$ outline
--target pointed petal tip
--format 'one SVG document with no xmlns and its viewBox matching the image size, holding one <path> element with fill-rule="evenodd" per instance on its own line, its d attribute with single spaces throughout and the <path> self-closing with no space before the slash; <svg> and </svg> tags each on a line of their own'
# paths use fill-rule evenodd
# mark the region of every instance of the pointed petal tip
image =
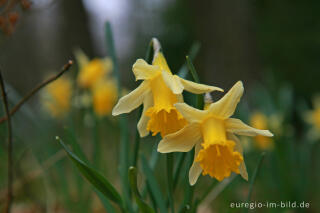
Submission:
<svg viewBox="0 0 320 213">
<path fill-rule="evenodd" d="M 116 116 L 120 114 L 118 113 L 113 110 L 112 112 L 112 116 Z"/>
<path fill-rule="evenodd" d="M 165 148 L 164 142 L 165 143 L 163 140 L 161 140 L 158 145 L 157 150 L 159 153 L 168 153 Z"/>
<path fill-rule="evenodd" d="M 266 133 L 268 137 L 273 137 L 274 135 L 275 134 L 271 133 L 268 129 Z"/>
<path fill-rule="evenodd" d="M 191 187 L 192 186 L 195 185 L 196 181 L 192 180 L 189 179 L 189 183 Z"/>
</svg>

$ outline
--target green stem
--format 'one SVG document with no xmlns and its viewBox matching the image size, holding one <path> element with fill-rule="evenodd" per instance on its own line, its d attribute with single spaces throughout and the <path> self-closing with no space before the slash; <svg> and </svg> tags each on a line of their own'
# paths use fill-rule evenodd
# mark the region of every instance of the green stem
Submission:
<svg viewBox="0 0 320 213">
<path fill-rule="evenodd" d="M 247 203 L 250 202 L 253 189 L 253 186 L 255 182 L 257 175 L 258 174 L 264 158 L 266 153 L 265 152 L 261 153 L 261 154 L 256 167 L 253 174 L 250 182 L 249 191 L 247 199 Z M 247 208 L 248 209 L 244 209 L 244 212 L 248 212 L 249 209 Z"/>
<path fill-rule="evenodd" d="M 174 173 L 173 184 L 173 190 L 174 192 L 178 183 L 180 173 L 182 166 L 183 163 L 186 156 L 186 153 L 181 153 L 179 157 L 177 165 Z"/>
<path fill-rule="evenodd" d="M 137 164 L 139 152 L 140 144 L 140 136 L 138 130 L 136 130 L 136 135 L 134 145 L 134 152 L 132 165 L 137 168 Z M 152 60 L 152 53 L 153 43 L 151 40 L 148 46 L 145 58 L 146 62 L 150 64 Z M 140 107 L 138 115 L 138 119 L 137 122 L 138 122 L 141 116 L 143 111 L 142 107 Z"/>
<path fill-rule="evenodd" d="M 171 212 L 174 213 L 174 207 L 173 190 L 173 165 L 174 157 L 173 153 L 168 153 L 166 157 L 167 157 L 166 161 L 167 171 L 167 175 L 168 189 L 168 193 L 169 203 L 171 208 Z"/>
<path fill-rule="evenodd" d="M 93 133 L 94 145 L 93 162 L 96 169 L 99 169 L 100 155 L 100 147 L 99 130 L 99 121 L 95 115 L 93 113 L 94 119 Z"/>
<path fill-rule="evenodd" d="M 137 164 L 139 152 L 140 144 L 140 136 L 138 130 L 136 130 L 136 133 L 134 145 L 134 152 L 132 165 L 137 168 Z M 142 112 L 142 107 L 140 107 L 138 115 L 138 121 L 141 116 Z"/>
<path fill-rule="evenodd" d="M 200 80 L 198 75 L 192 62 L 189 57 L 190 56 L 186 56 L 187 66 L 189 69 L 193 78 L 196 83 L 200 83 Z M 202 94 L 198 94 L 196 97 L 196 107 L 199 109 L 203 109 L 204 102 L 203 100 L 203 96 Z"/>
<path fill-rule="evenodd" d="M 120 122 L 121 131 L 120 148 L 120 170 L 122 186 L 126 206 L 129 212 L 133 212 L 131 204 L 130 191 L 128 178 L 129 158 L 129 141 L 128 122 L 126 118 L 122 115 L 119 116 Z M 119 67 L 116 55 L 114 43 L 113 35 L 110 23 L 108 21 L 106 24 L 106 38 L 109 51 L 113 64 L 113 70 L 116 75 L 117 80 L 118 84 L 118 94 L 121 94 L 121 78 L 119 70 Z"/>
</svg>

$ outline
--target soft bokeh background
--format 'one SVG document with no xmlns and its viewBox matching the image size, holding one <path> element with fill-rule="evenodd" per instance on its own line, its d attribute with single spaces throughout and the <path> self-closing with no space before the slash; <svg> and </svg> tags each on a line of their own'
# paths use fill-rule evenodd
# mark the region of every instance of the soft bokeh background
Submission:
<svg viewBox="0 0 320 213">
<path fill-rule="evenodd" d="M 260 187 L 254 195 L 263 200 L 273 199 L 313 201 L 314 206 L 309 212 L 319 211 L 319 193 L 315 186 L 319 186 L 319 143 L 312 148 L 302 145 L 308 142 L 304 140 L 306 128 L 303 123 L 303 109 L 311 108 L 312 97 L 319 92 L 320 66 L 320 3 L 316 1 L 277 1 L 255 0 L 233 1 L 206 0 L 200 1 L 180 0 L 69 0 L 34 0 L 30 9 L 20 13 L 14 32 L 10 35 L 0 35 L 0 68 L 6 80 L 14 89 L 9 89 L 9 95 L 23 95 L 49 74 L 56 71 L 71 58 L 74 59 L 74 49 L 81 48 L 90 58 L 108 55 L 105 39 L 105 22 L 110 20 L 114 33 L 115 43 L 120 65 L 121 80 L 128 89 L 134 88 L 135 83 L 131 68 L 136 59 L 144 57 L 149 42 L 152 37 L 157 37 L 162 44 L 164 53 L 174 74 L 185 63 L 185 56 L 194 42 L 198 41 L 202 45 L 194 63 L 202 82 L 221 87 L 227 90 L 238 80 L 243 80 L 245 88 L 244 104 L 240 106 L 239 116 L 249 123 L 249 114 L 259 109 L 268 115 L 281 112 L 288 127 L 281 126 L 283 131 L 287 131 L 284 137 L 280 136 L 275 139 L 279 142 L 284 141 L 271 157 L 266 159 L 265 168 L 262 169 Z M 17 142 L 32 138 L 45 153 L 52 153 L 49 148 L 41 144 L 41 140 L 61 133 L 65 123 L 52 124 L 45 119 L 41 126 L 36 123 L 28 125 L 24 124 L 25 118 L 17 116 L 16 127 L 18 131 L 23 130 L 23 135 L 16 135 Z M 247 195 L 248 186 L 239 177 L 213 206 L 221 212 L 227 212 L 229 203 Z M 37 98 L 33 98 L 25 109 L 25 114 L 30 117 L 36 117 L 41 107 Z M 247 154 L 248 170 L 251 175 L 260 153 Z M 32 196 L 37 189 L 41 190 L 40 183 L 25 192 L 26 197 L 30 196 L 30 202 L 40 196 Z M 112 121 L 103 123 L 100 127 L 119 133 Z M 116 167 L 106 172 L 116 180 Z M 205 177 L 199 187 L 206 188 L 210 179 Z M 20 162 L 26 152 L 20 150 L 17 158 Z M 104 147 L 109 150 L 116 149 L 117 143 Z M 115 154 L 110 152 L 106 158 L 111 161 Z M 118 140 L 117 136 L 111 136 L 103 140 Z M 146 148 L 141 148 L 146 150 L 153 146 L 149 143 Z M 51 133 L 46 133 L 47 129 L 55 129 Z M 130 115 L 131 120 L 135 119 L 135 115 Z M 136 131 L 132 123 L 132 132 Z M 68 199 L 68 195 L 59 199 Z M 202 207 L 202 212 L 209 211 Z M 55 182 L 64 185 L 63 181 Z"/>
<path fill-rule="evenodd" d="M 310 96 L 318 90 L 318 86 L 315 80 L 320 78 L 319 65 L 319 17 L 318 12 L 320 5 L 317 1 L 302 2 L 298 1 L 240 1 L 242 2 L 209 0 L 200 2 L 177 0 L 107 0 L 85 0 L 81 1 L 73 0 L 66 1 L 56 0 L 34 0 L 31 9 L 25 12 L 20 16 L 14 33 L 10 36 L 1 39 L 0 60 L 3 71 L 12 85 L 20 91 L 30 87 L 41 79 L 47 72 L 58 69 L 72 55 L 74 48 L 80 47 L 91 56 L 101 56 L 106 54 L 106 46 L 104 36 L 104 24 L 107 19 L 112 23 L 116 39 L 116 45 L 121 66 L 123 81 L 129 84 L 133 78 L 130 72 L 131 66 L 136 59 L 143 56 L 147 45 L 151 37 L 157 37 L 161 41 L 170 65 L 174 71 L 184 62 L 184 56 L 194 41 L 198 41 L 202 44 L 199 56 L 195 61 L 197 69 L 205 83 L 215 83 L 220 86 L 229 87 L 238 79 L 242 79 L 245 83 L 246 87 L 256 80 L 263 82 L 266 76 L 271 74 L 280 81 L 291 82 L 299 94 L 305 96 Z"/>
</svg>

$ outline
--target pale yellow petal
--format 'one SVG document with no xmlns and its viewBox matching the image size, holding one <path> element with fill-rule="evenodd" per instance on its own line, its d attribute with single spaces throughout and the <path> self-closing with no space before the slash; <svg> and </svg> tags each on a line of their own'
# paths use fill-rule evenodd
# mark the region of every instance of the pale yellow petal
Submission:
<svg viewBox="0 0 320 213">
<path fill-rule="evenodd" d="M 80 69 L 81 69 L 88 64 L 90 60 L 89 59 L 81 49 L 76 49 L 75 52 L 75 56 L 76 60 L 79 65 Z"/>
<path fill-rule="evenodd" d="M 137 125 L 138 130 L 140 137 L 144 137 L 148 135 L 149 133 L 149 131 L 147 129 L 147 124 L 150 118 L 151 117 L 146 116 L 145 113 L 153 104 L 153 98 L 151 92 L 149 92 L 149 93 L 145 95 L 145 97 L 143 101 L 143 111 L 141 115 L 141 117 Z"/>
<path fill-rule="evenodd" d="M 177 103 L 173 105 L 177 108 L 177 109 L 182 115 L 189 123 L 195 122 L 199 122 L 198 123 L 205 119 L 208 115 L 206 111 L 200 110 L 192 107 L 184 103 Z"/>
<path fill-rule="evenodd" d="M 224 90 L 220 88 L 212 86 L 204 85 L 205 84 L 200 84 L 187 80 L 184 79 L 177 76 L 174 76 L 179 79 L 185 90 L 186 90 L 192 93 L 196 94 L 200 94 L 208 92 L 216 91 L 220 91 L 223 92 Z"/>
<path fill-rule="evenodd" d="M 251 136 L 263 135 L 264 136 L 272 137 L 274 135 L 268 130 L 260 130 L 249 126 L 242 122 L 241 120 L 233 118 L 230 118 L 225 121 L 225 125 L 228 132 L 240 135 Z"/>
<path fill-rule="evenodd" d="M 211 104 L 208 109 L 211 113 L 219 117 L 223 118 L 227 118 L 231 116 L 234 112 L 237 106 L 238 102 L 239 102 L 244 90 L 243 85 L 241 81 L 238 81 L 228 92 L 227 94 L 223 96 L 220 100 L 216 102 Z"/>
<path fill-rule="evenodd" d="M 181 94 L 177 94 L 178 103 L 183 103 L 184 102 L 183 95 Z"/>
<path fill-rule="evenodd" d="M 201 143 L 197 143 L 199 144 L 196 144 L 195 148 L 195 152 L 194 159 L 193 163 L 189 171 L 189 181 L 190 185 L 194 185 L 197 181 L 199 177 L 202 172 L 202 169 L 199 162 L 196 162 L 195 160 L 201 148 Z"/>
<path fill-rule="evenodd" d="M 243 154 L 243 149 L 239 139 L 234 134 L 230 133 L 228 133 L 227 136 L 228 139 L 234 141 L 236 145 L 235 146 L 235 151 L 238 151 L 242 156 Z M 248 175 L 246 167 L 244 160 L 243 160 L 240 165 L 239 168 L 240 174 L 242 177 L 243 178 L 248 181 Z"/>
<path fill-rule="evenodd" d="M 180 94 L 182 93 L 184 88 L 180 81 L 178 77 L 171 74 L 165 71 L 162 71 L 162 76 L 165 83 L 171 90 L 174 94 Z"/>
<path fill-rule="evenodd" d="M 114 116 L 124 113 L 128 113 L 135 109 L 140 105 L 141 105 L 144 99 L 146 93 L 150 92 L 150 87 L 148 83 L 146 82 L 142 82 L 136 89 L 121 98 L 113 109 L 112 114 Z"/>
<path fill-rule="evenodd" d="M 150 65 L 145 61 L 143 59 L 139 59 L 134 63 L 133 68 L 133 72 L 136 78 L 136 80 L 141 80 L 150 79 L 154 77 L 158 74 L 160 73 L 159 68 L 158 66 Z"/>
<path fill-rule="evenodd" d="M 191 150 L 195 144 L 200 142 L 201 138 L 201 134 L 200 125 L 195 123 L 191 123 L 186 126 L 182 129 L 174 133 L 168 135 L 163 138 L 160 142 L 158 146 L 158 152 L 164 153 L 175 152 L 187 152 Z"/>
<path fill-rule="evenodd" d="M 155 65 L 159 66 L 161 71 L 165 71 L 171 73 L 170 69 L 164 56 L 161 52 L 156 52 L 154 57 L 153 62 L 152 64 Z"/>
</svg>

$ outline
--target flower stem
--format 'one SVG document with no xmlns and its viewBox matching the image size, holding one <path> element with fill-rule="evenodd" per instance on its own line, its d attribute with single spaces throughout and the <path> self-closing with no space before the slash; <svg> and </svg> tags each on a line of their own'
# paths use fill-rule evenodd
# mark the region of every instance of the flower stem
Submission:
<svg viewBox="0 0 320 213">
<path fill-rule="evenodd" d="M 173 153 L 168 153 L 166 157 L 167 174 L 168 190 L 168 194 L 169 202 L 171 210 L 172 213 L 174 213 L 174 207 L 173 190 L 173 165 L 174 157 Z"/>
<path fill-rule="evenodd" d="M 262 152 L 259 159 L 256 167 L 252 176 L 250 183 L 248 195 L 247 199 L 247 203 L 250 202 L 253 189 L 253 186 L 255 182 L 257 175 L 258 174 L 262 164 L 264 158 L 266 154 L 265 152 Z M 248 212 L 249 209 L 247 208 L 248 209 L 244 209 L 244 212 Z"/>
<path fill-rule="evenodd" d="M 137 164 L 139 152 L 140 144 L 140 136 L 138 130 L 136 130 L 136 135 L 134 145 L 134 154 L 133 158 L 132 165 L 137 168 Z M 153 41 L 151 40 L 148 46 L 145 58 L 146 62 L 150 64 L 152 63 L 152 58 L 153 54 L 152 53 L 153 45 Z M 138 119 L 140 118 L 143 112 L 142 109 L 142 107 L 140 107 L 138 115 Z"/>
<path fill-rule="evenodd" d="M 192 62 L 189 57 L 190 56 L 186 56 L 187 65 L 191 73 L 193 78 L 196 83 L 200 83 L 200 80 L 198 75 Z M 202 94 L 198 94 L 196 97 L 196 108 L 200 109 L 204 109 L 203 108 L 204 103 L 203 96 Z"/>
<path fill-rule="evenodd" d="M 129 139 L 128 122 L 125 116 L 121 115 L 120 118 L 121 135 L 120 140 L 120 166 L 119 168 L 121 177 L 122 187 L 126 208 L 129 212 L 133 212 L 133 211 L 131 203 L 131 199 L 128 176 L 129 162 Z M 116 76 L 118 84 L 118 94 L 121 94 L 121 79 L 118 62 L 117 60 L 114 42 L 112 30 L 110 22 L 106 22 L 106 39 L 109 51 L 113 64 L 113 70 Z"/>
</svg>

